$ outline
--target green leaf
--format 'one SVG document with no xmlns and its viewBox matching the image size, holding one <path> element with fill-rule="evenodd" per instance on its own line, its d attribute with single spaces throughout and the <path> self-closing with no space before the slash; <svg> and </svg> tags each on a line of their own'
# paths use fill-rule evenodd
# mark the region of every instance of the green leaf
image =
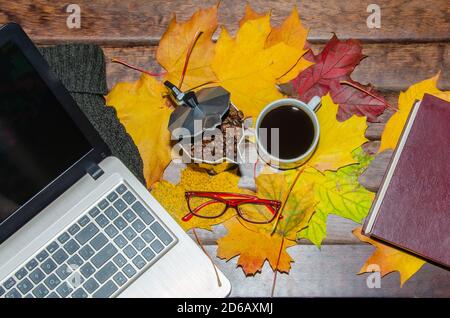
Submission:
<svg viewBox="0 0 450 318">
<path fill-rule="evenodd" d="M 304 171 L 299 180 L 302 185 L 314 184 L 314 189 L 315 199 L 318 203 L 316 207 L 316 211 L 309 222 L 308 227 L 298 232 L 297 238 L 303 238 L 307 239 L 320 248 L 322 242 L 326 235 L 328 214 L 334 214 L 342 217 L 347 218 L 359 223 L 366 217 L 374 197 L 373 193 L 368 191 L 358 183 L 358 177 L 365 169 L 369 164 L 373 158 L 365 153 L 360 147 L 353 152 L 353 156 L 360 163 L 347 166 L 340 169 L 335 172 L 327 171 L 323 173 L 313 168 L 309 168 Z"/>
</svg>

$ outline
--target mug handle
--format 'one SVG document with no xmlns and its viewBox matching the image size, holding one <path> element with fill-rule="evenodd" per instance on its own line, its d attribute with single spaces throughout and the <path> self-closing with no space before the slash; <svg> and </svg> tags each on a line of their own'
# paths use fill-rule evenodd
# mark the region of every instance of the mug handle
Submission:
<svg viewBox="0 0 450 318">
<path fill-rule="evenodd" d="M 321 98 L 318 96 L 314 96 L 307 104 L 307 105 L 312 111 L 316 111 L 318 107 L 321 103 Z"/>
</svg>

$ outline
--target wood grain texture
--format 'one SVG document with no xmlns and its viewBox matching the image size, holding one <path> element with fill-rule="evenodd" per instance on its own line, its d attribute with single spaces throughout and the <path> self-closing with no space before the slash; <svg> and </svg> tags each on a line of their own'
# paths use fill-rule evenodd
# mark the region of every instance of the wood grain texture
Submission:
<svg viewBox="0 0 450 318">
<path fill-rule="evenodd" d="M 406 89 L 416 82 L 432 77 L 441 71 L 440 88 L 450 90 L 450 43 L 442 44 L 435 43 L 426 45 L 422 44 L 403 44 L 378 43 L 363 45 L 363 53 L 367 56 L 356 68 L 352 76 L 356 80 L 364 84 L 370 83 L 380 90 L 398 91 Z M 156 46 L 140 46 L 129 48 L 113 48 L 105 47 L 104 51 L 107 58 L 108 82 L 109 87 L 118 82 L 136 80 L 140 74 L 135 71 L 110 62 L 111 58 L 117 58 L 146 69 L 159 72 L 160 68 L 155 58 L 156 54 Z M 313 52 L 319 53 L 323 45 L 313 45 Z"/>
<path fill-rule="evenodd" d="M 278 274 L 275 296 L 286 297 L 296 296 L 301 297 L 450 297 L 450 271 L 426 263 L 423 268 L 400 288 L 398 273 L 392 273 L 381 279 L 381 289 L 371 289 L 367 287 L 366 281 L 369 274 L 357 275 L 361 267 L 375 249 L 368 245 L 328 245 L 319 250 L 314 246 L 299 245 L 288 249 L 288 252 L 295 261 L 292 265 L 290 274 Z M 250 295 L 257 297 L 270 297 L 273 278 L 273 273 L 270 267 L 266 262 L 261 273 L 253 277 L 245 277 L 241 269 L 236 267 L 237 258 L 232 259 L 228 262 L 215 258 L 215 262 L 232 283 L 232 297 L 244 297 Z M 209 255 L 216 255 L 216 246 L 206 246 Z"/>
<path fill-rule="evenodd" d="M 41 44 L 56 43 L 71 41 L 80 41 L 111 45 L 150 44 L 156 43 L 166 29 L 174 12 L 180 21 L 186 20 L 199 8 L 215 4 L 217 0 L 192 0 L 188 1 L 176 0 L 133 0 L 125 1 L 115 0 L 75 1 L 81 8 L 82 20 L 81 29 L 68 29 L 66 25 L 67 14 L 66 9 L 68 2 L 37 0 L 0 0 L 0 24 L 8 22 L 18 22 L 29 32 L 33 39 Z M 289 15 L 293 5 L 297 5 L 304 25 L 310 28 L 309 40 L 316 42 L 322 42 L 328 39 L 333 32 L 342 38 L 353 38 L 371 42 L 389 41 L 398 42 L 413 41 L 418 42 L 443 41 L 448 42 L 450 38 L 450 19 L 450 6 L 448 0 L 414 0 L 406 1 L 379 0 L 375 3 L 381 7 L 381 29 L 371 29 L 367 27 L 366 20 L 370 13 L 367 13 L 367 7 L 373 0 L 323 0 L 309 1 L 287 0 L 270 1 L 264 0 L 250 0 L 249 3 L 260 12 L 271 10 L 274 23 L 278 24 Z M 219 13 L 219 22 L 232 32 L 236 30 L 238 22 L 243 15 L 246 0 L 223 0 Z"/>
</svg>

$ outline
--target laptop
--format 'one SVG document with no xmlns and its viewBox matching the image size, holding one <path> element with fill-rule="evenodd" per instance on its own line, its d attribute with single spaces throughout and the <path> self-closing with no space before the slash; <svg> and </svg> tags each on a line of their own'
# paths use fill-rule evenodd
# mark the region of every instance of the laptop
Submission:
<svg viewBox="0 0 450 318">
<path fill-rule="evenodd" d="M 23 30 L 16 24 L 8 24 L 0 28 L 0 298 L 67 298 L 155 297 L 226 297 L 232 288 L 224 275 L 216 269 L 208 257 L 169 215 L 119 159 L 112 156 L 108 148 L 62 84 L 51 72 L 49 66 Z"/>
</svg>

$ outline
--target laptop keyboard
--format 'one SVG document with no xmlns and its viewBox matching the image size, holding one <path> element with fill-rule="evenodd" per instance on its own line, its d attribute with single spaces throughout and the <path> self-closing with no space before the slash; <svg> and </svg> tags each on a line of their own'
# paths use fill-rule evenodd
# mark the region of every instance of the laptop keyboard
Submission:
<svg viewBox="0 0 450 318">
<path fill-rule="evenodd" d="M 177 240 L 157 218 L 146 208 L 138 197 L 124 184 L 120 184 L 117 188 L 104 196 L 100 201 L 44 248 L 38 252 L 18 270 L 0 283 L 0 298 L 63 298 L 67 297 L 80 298 L 92 297 L 97 298 L 113 297 L 153 264 L 175 244 Z"/>
</svg>

